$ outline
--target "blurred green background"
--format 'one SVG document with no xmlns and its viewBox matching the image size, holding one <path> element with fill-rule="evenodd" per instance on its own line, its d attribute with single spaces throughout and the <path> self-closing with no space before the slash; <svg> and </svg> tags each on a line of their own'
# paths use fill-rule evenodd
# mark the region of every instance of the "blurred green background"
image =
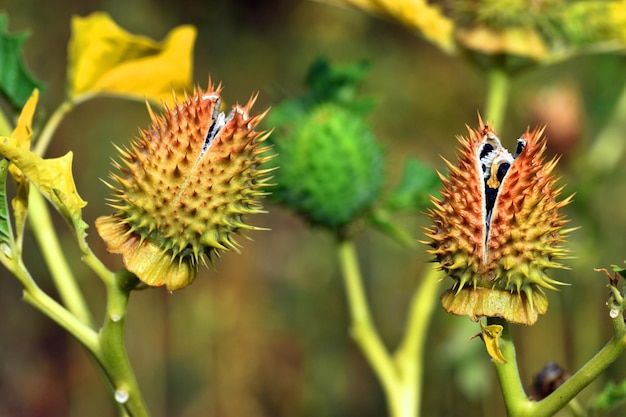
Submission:
<svg viewBox="0 0 626 417">
<path fill-rule="evenodd" d="M 349 336 L 344 293 L 331 238 L 322 231 L 312 230 L 290 213 L 267 202 L 270 214 L 249 218 L 250 223 L 273 229 L 249 234 L 253 240 L 240 239 L 243 254 L 226 253 L 214 268 L 203 269 L 194 285 L 171 295 L 161 289 L 133 293 L 127 324 L 127 341 L 138 378 L 154 416 L 264 417 L 269 416 L 384 416 L 387 411 L 379 385 Z M 405 156 L 412 155 L 438 169 L 445 168 L 438 155 L 453 159 L 456 135 L 466 134 L 465 124 L 476 126 L 476 113 L 484 107 L 485 80 L 481 72 L 460 59 L 446 55 L 396 24 L 371 17 L 360 11 L 304 0 L 247 1 L 68 1 L 3 0 L 11 31 L 28 30 L 32 33 L 25 46 L 25 58 L 35 75 L 47 85 L 39 105 L 49 113 L 63 100 L 66 52 L 71 16 L 106 10 L 126 30 L 161 40 L 173 26 L 191 23 L 199 29 L 195 52 L 195 81 L 205 88 L 208 75 L 223 83 L 226 102 L 245 102 L 255 90 L 261 93 L 255 108 L 260 111 L 302 91 L 307 68 L 316 57 L 324 56 L 341 65 L 366 60 L 372 65 L 361 91 L 379 103 L 367 119 L 385 149 L 388 189 L 398 182 Z M 530 71 L 516 79 L 501 138 L 509 148 L 528 125 L 548 123 L 549 154 L 563 154 L 558 169 L 567 194 L 577 192 L 576 202 L 567 209 L 573 226 L 582 226 L 568 242 L 576 258 L 566 262 L 573 270 L 557 272 L 555 278 L 573 284 L 549 295 L 552 308 L 532 327 L 513 327 L 523 381 L 529 388 L 533 376 L 550 360 L 574 372 L 612 336 L 606 305 L 606 278 L 592 269 L 621 263 L 626 257 L 625 172 L 623 163 L 603 174 L 585 164 L 595 136 L 613 115 L 615 103 L 626 80 L 626 60 L 622 55 L 579 58 L 557 66 Z M 103 382 L 83 349 L 51 321 L 21 301 L 21 286 L 3 269 L 0 276 L 0 416 L 115 416 Z M 423 416 L 499 416 L 505 414 L 490 360 L 478 341 L 467 341 L 479 328 L 464 317 L 449 316 L 438 307 L 427 342 Z M 93 227 L 94 218 L 112 211 L 103 204 L 109 190 L 98 180 L 108 176 L 114 143 L 123 144 L 149 121 L 143 104 L 99 98 L 77 107 L 61 125 L 47 156 L 59 156 L 73 149 L 77 190 L 86 201 L 85 219 L 91 226 L 90 243 L 111 268 L 121 267 L 121 259 L 107 254 Z M 404 326 L 408 300 L 428 263 L 424 249 L 405 250 L 378 232 L 362 231 L 358 236 L 358 248 L 375 319 L 387 344 L 394 347 Z M 62 235 L 95 314 L 102 314 L 103 286 L 81 262 L 70 234 Z M 584 404 L 609 380 L 622 381 L 626 359 L 620 359 L 580 396 Z M 51 284 L 36 250 L 25 257 L 34 276 L 53 293 Z M 426 217 L 417 210 L 398 219 L 418 240 Z"/>
</svg>

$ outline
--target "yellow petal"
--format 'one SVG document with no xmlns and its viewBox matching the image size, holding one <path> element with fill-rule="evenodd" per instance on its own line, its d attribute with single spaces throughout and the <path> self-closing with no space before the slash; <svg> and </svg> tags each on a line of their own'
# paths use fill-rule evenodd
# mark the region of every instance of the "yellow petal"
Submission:
<svg viewBox="0 0 626 417">
<path fill-rule="evenodd" d="M 159 247 L 142 238 L 137 234 L 131 231 L 120 217 L 114 215 L 110 216 L 102 216 L 96 219 L 96 228 L 106 244 L 107 250 L 112 253 L 117 253 L 122 255 L 126 269 L 134 274 L 142 281 L 151 286 L 166 286 L 169 292 L 186 287 L 194 280 L 197 274 L 197 268 L 192 266 L 190 262 L 191 258 L 183 259 L 173 259 Z"/>
<path fill-rule="evenodd" d="M 68 48 L 68 81 L 70 98 L 75 98 L 82 94 L 108 94 L 119 95 L 142 100 L 146 98 L 153 101 L 172 100 L 172 90 L 182 94 L 184 90 L 190 88 L 192 83 L 192 55 L 197 29 L 189 25 L 177 27 L 171 31 L 163 42 L 157 42 L 147 37 L 130 34 L 121 28 L 105 13 L 99 12 L 83 18 L 76 16 L 72 18 L 72 34 Z"/>
<path fill-rule="evenodd" d="M 28 205 L 29 182 L 15 165 L 11 164 L 9 170 L 16 182 L 16 194 L 12 201 L 12 206 L 16 230 L 17 241 L 20 247 L 23 237 L 23 233 L 27 215 Z M 17 125 L 11 136 L 16 139 L 19 146 L 24 149 L 30 149 L 32 133 L 32 122 L 38 101 L 39 93 L 37 89 L 35 89 L 23 108 L 17 122 Z"/>
<path fill-rule="evenodd" d="M 38 101 L 39 93 L 37 89 L 35 89 L 24 106 L 18 119 L 17 125 L 11 136 L 19 140 L 20 144 L 22 144 L 24 148 L 30 148 L 30 142 L 32 134 L 32 122 Z"/>
<path fill-rule="evenodd" d="M 454 29 L 454 25 L 453 21 L 444 15 L 438 6 L 434 5 L 430 5 L 424 0 L 325 0 L 329 2 L 340 5 L 345 5 L 349 4 L 373 14 L 380 15 L 397 21 L 414 30 L 431 42 L 447 52 L 453 51 L 454 47 L 453 33 Z"/>
<path fill-rule="evenodd" d="M 530 58 L 538 61 L 546 57 L 548 53 L 548 49 L 538 32 L 533 27 L 525 28 L 523 27 L 500 29 L 491 28 L 487 26 L 477 26 L 467 29 L 462 29 L 458 31 L 457 36 L 459 43 L 466 47 L 489 55 L 504 54 L 511 54 Z"/>
</svg>

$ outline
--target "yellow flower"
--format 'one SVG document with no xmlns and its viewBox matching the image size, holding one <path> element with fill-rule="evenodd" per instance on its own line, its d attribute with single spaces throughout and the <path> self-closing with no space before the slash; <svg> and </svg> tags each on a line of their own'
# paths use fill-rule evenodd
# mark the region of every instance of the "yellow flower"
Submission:
<svg viewBox="0 0 626 417">
<path fill-rule="evenodd" d="M 111 175 L 117 185 L 109 185 L 114 192 L 110 205 L 117 210 L 114 214 L 98 218 L 95 223 L 99 234 L 105 241 L 110 252 L 122 254 L 126 268 L 148 285 L 157 286 L 166 285 L 169 291 L 181 288 L 194 281 L 200 264 L 206 263 L 204 255 L 209 257 L 220 250 L 239 250 L 233 234 L 246 230 L 258 230 L 243 222 L 244 215 L 263 212 L 259 199 L 265 194 L 263 190 L 269 170 L 258 168 L 269 159 L 263 156 L 261 145 L 269 135 L 254 130 L 265 114 L 248 115 L 256 98 L 251 98 L 245 106 L 235 105 L 228 115 L 220 112 L 221 88 L 211 87 L 206 92 L 196 88 L 194 95 L 170 108 L 166 106 L 163 114 L 159 117 L 150 111 L 152 125 L 126 149 L 119 149 L 121 161 L 114 164 L 120 172 Z"/>
<path fill-rule="evenodd" d="M 560 245 L 571 229 L 562 229 L 567 222 L 560 210 L 571 201 L 571 196 L 561 201 L 556 201 L 562 190 L 554 185 L 558 179 L 552 174 L 558 159 L 544 163 L 545 142 L 542 129 L 528 130 L 518 139 L 515 152 L 511 154 L 501 144 L 494 130 L 480 121 L 479 130 L 469 130 L 469 138 L 459 138 L 462 150 L 458 156 L 458 167 L 446 160 L 450 173 L 449 179 L 440 175 L 443 182 L 441 197 L 432 199 L 434 206 L 428 214 L 435 224 L 426 231 L 432 254 L 442 270 L 454 280 L 453 287 L 442 295 L 442 304 L 448 312 L 459 315 L 467 315 L 476 320 L 483 316 L 503 318 L 510 322 L 531 325 L 547 310 L 548 301 L 543 289 L 556 289 L 555 285 L 563 284 L 547 276 L 548 269 L 565 267 L 557 261 L 566 257 L 569 252 Z"/>
</svg>

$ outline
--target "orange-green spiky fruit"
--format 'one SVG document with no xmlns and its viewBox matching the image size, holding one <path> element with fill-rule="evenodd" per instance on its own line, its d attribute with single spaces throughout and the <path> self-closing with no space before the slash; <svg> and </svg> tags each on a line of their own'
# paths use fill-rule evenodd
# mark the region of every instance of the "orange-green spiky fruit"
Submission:
<svg viewBox="0 0 626 417">
<path fill-rule="evenodd" d="M 562 228 L 567 223 L 561 209 L 571 201 L 571 197 L 556 201 L 562 190 L 555 185 L 557 179 L 553 173 L 557 158 L 544 163 L 545 142 L 542 129 L 528 130 L 518 139 L 515 153 L 511 154 L 502 146 L 494 130 L 481 122 L 478 130 L 469 129 L 469 138 L 459 138 L 461 146 L 457 166 L 444 159 L 450 171 L 449 179 L 440 174 L 443 184 L 440 198 L 432 198 L 434 206 L 428 214 L 435 224 L 426 231 L 432 254 L 442 270 L 454 280 L 453 287 L 442 295 L 442 304 L 448 312 L 459 315 L 467 315 L 476 320 L 481 317 L 501 317 L 510 322 L 531 325 L 547 310 L 548 301 L 543 289 L 554 289 L 561 283 L 546 275 L 551 268 L 566 268 L 558 261 L 567 257 L 568 251 L 561 246 L 565 236 L 572 230 Z"/>
<path fill-rule="evenodd" d="M 213 88 L 210 79 L 208 91 L 196 89 L 193 96 L 186 96 L 183 102 L 175 102 L 172 108 L 165 107 L 162 115 L 157 115 L 148 107 L 153 124 L 133 140 L 128 148 L 119 149 L 121 162 L 113 162 L 119 172 L 111 175 L 115 183 L 109 187 L 115 192 L 109 205 L 117 210 L 114 214 L 97 218 L 96 225 L 110 252 L 122 254 L 125 267 L 148 285 L 157 286 L 166 285 L 169 291 L 181 288 L 192 282 L 196 276 L 199 265 L 205 263 L 205 255 L 209 257 L 220 250 L 239 250 L 232 234 L 259 228 L 243 223 L 244 215 L 263 212 L 259 199 L 265 194 L 263 189 L 267 184 L 269 170 L 258 167 L 268 161 L 261 146 L 269 134 L 254 130 L 265 114 L 248 115 L 256 97 L 251 98 L 245 106 L 235 105 L 228 115 L 220 111 L 220 100 L 221 87 Z"/>
</svg>

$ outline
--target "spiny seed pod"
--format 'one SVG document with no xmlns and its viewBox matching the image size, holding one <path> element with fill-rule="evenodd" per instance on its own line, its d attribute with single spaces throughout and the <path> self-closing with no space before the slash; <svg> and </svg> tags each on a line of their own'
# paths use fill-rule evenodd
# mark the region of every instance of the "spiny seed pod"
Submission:
<svg viewBox="0 0 626 417">
<path fill-rule="evenodd" d="M 277 163 L 280 167 L 276 180 L 277 186 L 272 195 L 282 203 L 300 214 L 313 224 L 331 229 L 339 229 L 347 225 L 366 209 L 371 206 L 378 195 L 381 187 L 383 175 L 382 151 L 362 117 L 334 103 L 325 103 L 317 106 L 300 118 L 284 137 L 275 138 L 278 154 Z"/>
<path fill-rule="evenodd" d="M 442 295 L 444 310 L 457 315 L 469 315 L 474 321 L 484 316 L 505 318 L 508 322 L 530 325 L 547 311 L 548 301 L 543 289 L 556 289 L 555 285 L 564 284 L 548 277 L 547 271 L 552 268 L 566 268 L 557 261 L 567 257 L 568 251 L 561 246 L 565 236 L 574 229 L 562 229 L 568 222 L 560 210 L 571 201 L 571 196 L 561 201 L 556 201 L 563 189 L 554 187 L 558 179 L 552 173 L 557 162 L 555 158 L 544 164 L 545 140 L 542 136 L 544 129 L 527 130 L 517 142 L 515 153 L 511 155 L 501 144 L 494 130 L 480 121 L 479 131 L 469 129 L 469 138 L 459 138 L 461 148 L 457 166 L 444 159 L 450 172 L 449 179 L 440 174 L 443 185 L 440 198 L 431 198 L 435 207 L 428 212 L 434 224 L 426 233 L 431 253 L 442 270 L 455 281 L 453 287 Z"/>
<path fill-rule="evenodd" d="M 162 115 L 155 115 L 148 105 L 152 125 L 133 140 L 127 149 L 117 148 L 122 162 L 113 162 L 119 173 L 111 175 L 116 185 L 107 184 L 114 192 L 109 205 L 117 210 L 114 214 L 96 219 L 96 227 L 110 252 L 122 254 L 125 267 L 148 285 L 157 286 L 166 285 L 169 291 L 181 288 L 194 281 L 200 264 L 206 264 L 205 254 L 209 258 L 220 250 L 238 251 L 239 246 L 232 236 L 244 230 L 259 230 L 243 222 L 243 215 L 263 212 L 259 199 L 266 194 L 262 190 L 267 184 L 269 170 L 258 168 L 270 158 L 262 155 L 264 150 L 260 145 L 268 138 L 268 133 L 254 130 L 267 112 L 250 117 L 249 112 L 256 98 L 252 97 L 245 106 L 235 105 L 227 116 L 220 109 L 221 86 L 215 89 L 209 79 L 209 89 L 205 92 L 197 88 L 192 97 L 186 96 L 183 102 L 175 102 L 172 109 L 165 107 Z"/>
</svg>

